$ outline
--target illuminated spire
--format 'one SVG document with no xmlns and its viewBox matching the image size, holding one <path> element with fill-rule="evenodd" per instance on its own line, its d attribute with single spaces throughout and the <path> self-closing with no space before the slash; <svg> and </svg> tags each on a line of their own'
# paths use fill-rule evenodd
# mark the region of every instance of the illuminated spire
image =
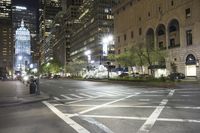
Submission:
<svg viewBox="0 0 200 133">
<path fill-rule="evenodd" d="M 21 27 L 24 27 L 24 20 L 22 19 L 21 23 Z"/>
</svg>

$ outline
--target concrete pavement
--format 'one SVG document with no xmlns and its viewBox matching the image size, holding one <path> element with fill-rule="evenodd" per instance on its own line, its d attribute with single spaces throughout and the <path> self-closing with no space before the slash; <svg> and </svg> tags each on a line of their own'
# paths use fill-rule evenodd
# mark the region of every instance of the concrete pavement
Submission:
<svg viewBox="0 0 200 133">
<path fill-rule="evenodd" d="M 45 94 L 42 91 L 40 95 L 33 94 L 29 94 L 29 87 L 24 85 L 24 84 L 19 81 L 0 81 L 0 107 L 5 106 L 15 105 L 29 103 L 41 101 L 50 99 L 49 98 L 49 96 Z"/>
</svg>

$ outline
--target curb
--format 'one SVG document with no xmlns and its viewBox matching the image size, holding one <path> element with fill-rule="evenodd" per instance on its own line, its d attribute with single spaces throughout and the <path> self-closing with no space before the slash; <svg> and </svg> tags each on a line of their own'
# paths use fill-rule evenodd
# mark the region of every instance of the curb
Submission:
<svg viewBox="0 0 200 133">
<path fill-rule="evenodd" d="M 37 100 L 36 96 L 34 97 L 35 96 L 30 97 L 32 96 L 26 97 L 19 97 L 18 100 L 8 103 L 2 104 L 0 104 L 0 107 L 4 107 L 15 106 L 25 104 L 27 104 L 39 102 L 46 100 L 49 100 L 50 98 L 50 96 L 43 94 L 46 95 L 42 97 L 43 96 L 39 95 L 37 96 L 41 96 L 41 98 L 38 98 Z M 28 100 L 30 99 L 28 98 L 34 98 L 32 99 Z"/>
</svg>

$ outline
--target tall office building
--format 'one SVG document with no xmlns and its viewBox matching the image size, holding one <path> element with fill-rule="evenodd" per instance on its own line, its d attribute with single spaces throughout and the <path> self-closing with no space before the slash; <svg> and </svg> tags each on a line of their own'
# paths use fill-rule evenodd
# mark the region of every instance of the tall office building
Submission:
<svg viewBox="0 0 200 133">
<path fill-rule="evenodd" d="M 21 24 L 19 28 L 17 28 L 15 36 L 15 68 L 14 68 L 16 73 L 18 71 L 22 72 L 26 70 L 25 69 L 29 67 L 29 66 L 32 62 L 31 61 L 31 51 L 30 38 L 31 40 L 30 35 L 30 31 L 24 27 L 25 25 L 24 26 L 24 22 L 22 19 Z"/>
<path fill-rule="evenodd" d="M 102 39 L 106 36 L 113 33 L 113 21 L 112 8 L 116 1 L 112 0 L 103 0 L 105 1 L 99 0 L 92 1 L 90 0 L 83 0 L 83 4 L 80 6 L 79 10 L 80 14 L 78 17 L 78 24 L 74 27 L 73 28 L 73 33 L 71 39 L 71 53 L 70 55 L 72 60 L 79 59 L 86 59 L 85 52 L 85 51 L 90 50 L 91 52 L 91 59 L 95 61 L 97 65 L 98 64 L 102 63 L 103 52 L 103 48 Z"/>
<path fill-rule="evenodd" d="M 41 54 L 41 58 L 40 56 L 41 63 L 44 63 L 50 60 L 53 56 L 52 46 L 51 46 L 49 37 L 51 33 L 51 27 L 53 23 L 53 21 L 57 13 L 62 10 L 61 5 L 61 1 L 59 0 L 40 0 L 39 19 L 39 39 Z"/>
<path fill-rule="evenodd" d="M 62 12 L 58 13 L 54 21 L 54 26 L 52 29 L 52 34 L 54 37 L 54 39 L 52 39 L 53 51 L 53 58 L 54 58 L 60 62 L 63 67 L 70 61 L 70 41 L 73 29 L 73 27 L 77 24 L 78 20 L 78 16 L 80 15 L 79 8 L 83 1 L 84 0 L 62 0 Z"/>
<path fill-rule="evenodd" d="M 11 0 L 1 0 L 0 3 L 0 76 L 3 75 L 9 74 L 10 75 L 12 74 L 13 62 L 13 55 L 12 57 L 13 52 L 12 35 L 12 25 L 11 12 L 12 14 L 11 7 Z"/>
<path fill-rule="evenodd" d="M 23 19 L 25 23 L 25 27 L 30 31 L 31 37 L 31 53 L 33 58 L 33 62 L 36 63 L 39 57 L 38 48 L 38 34 L 39 30 L 38 23 L 38 15 L 39 1 L 37 0 L 31 1 L 33 0 L 13 0 L 12 7 L 12 14 L 13 34 L 15 37 L 15 32 L 16 30 L 20 25 L 22 19 Z"/>
</svg>

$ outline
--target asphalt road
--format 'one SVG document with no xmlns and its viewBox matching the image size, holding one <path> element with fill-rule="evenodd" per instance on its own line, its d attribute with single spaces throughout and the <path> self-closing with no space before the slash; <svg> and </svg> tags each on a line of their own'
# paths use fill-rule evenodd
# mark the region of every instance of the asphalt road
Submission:
<svg viewBox="0 0 200 133">
<path fill-rule="evenodd" d="M 42 80 L 41 85 L 42 90 L 52 96 L 52 100 L 43 102 L 44 106 L 45 105 L 67 125 L 72 129 L 78 133 L 150 133 L 199 133 L 200 129 L 200 89 L 197 87 L 183 87 L 178 89 L 174 88 L 156 88 L 145 86 L 134 86 L 134 84 L 127 84 L 125 83 L 121 84 L 101 82 L 84 81 L 66 80 Z"/>
<path fill-rule="evenodd" d="M 147 86 L 137 86 L 133 84 L 123 83 L 112 83 L 87 81 L 65 80 L 41 80 L 40 88 L 44 92 L 51 95 L 51 99 L 40 103 L 26 104 L 19 106 L 15 106 L 0 108 L 0 133 L 37 133 L 41 132 L 48 133 L 199 133 L 200 129 L 200 90 L 198 86 L 189 85 L 185 85 L 178 88 L 155 88 Z"/>
</svg>

